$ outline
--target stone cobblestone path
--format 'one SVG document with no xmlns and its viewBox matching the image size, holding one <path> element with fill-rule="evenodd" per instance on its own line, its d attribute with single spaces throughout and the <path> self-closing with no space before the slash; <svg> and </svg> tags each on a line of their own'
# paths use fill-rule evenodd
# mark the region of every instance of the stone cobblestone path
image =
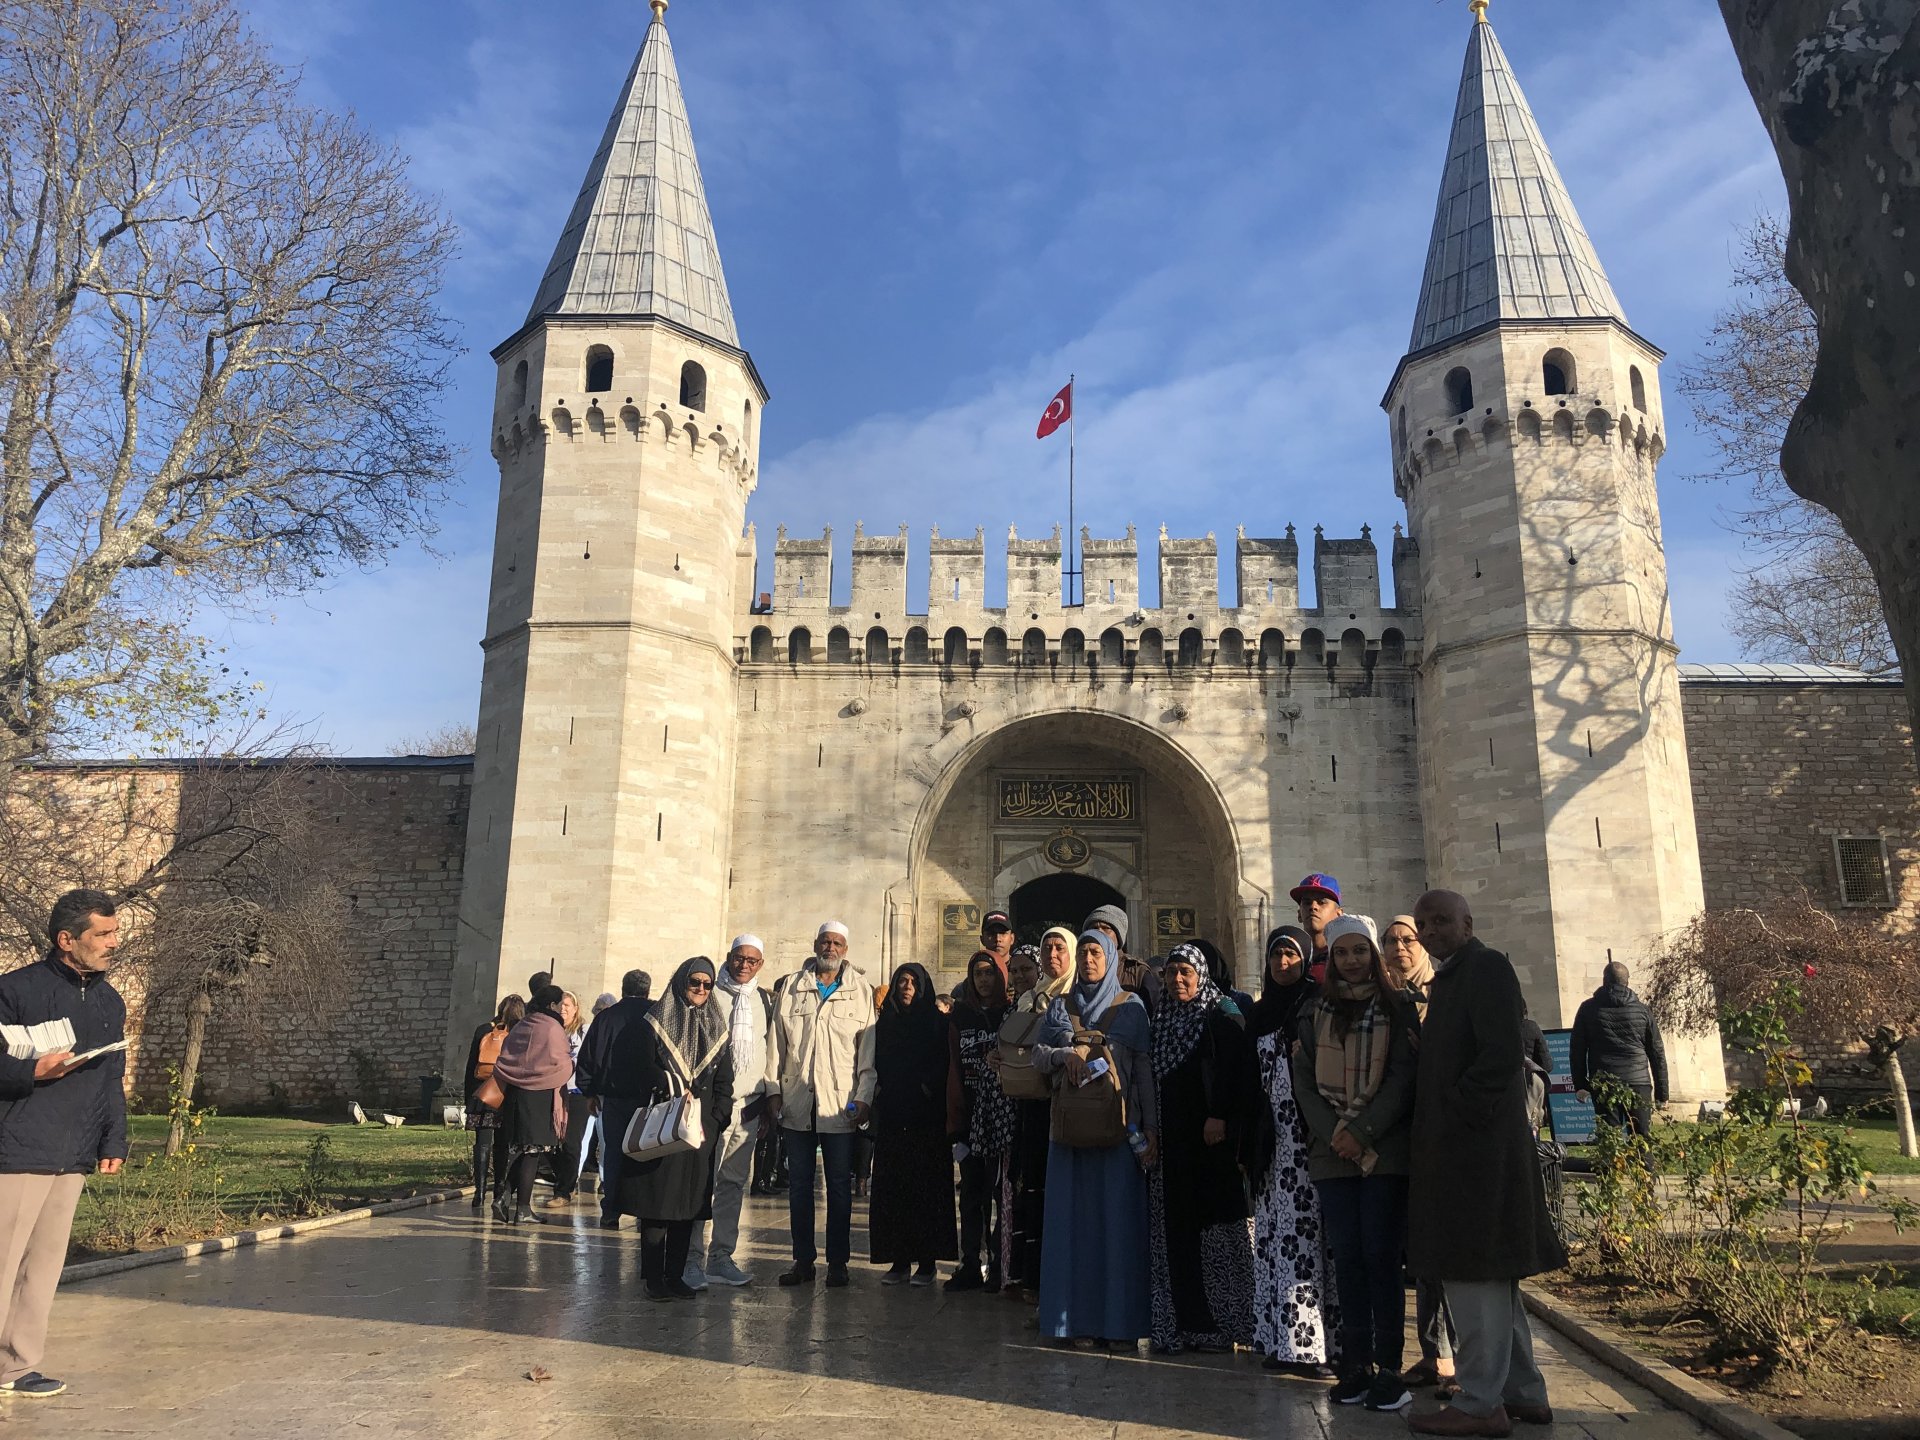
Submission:
<svg viewBox="0 0 1920 1440">
<path fill-rule="evenodd" d="M 878 1285 L 878 1271 L 856 1263 L 851 1289 L 782 1291 L 772 1282 L 783 1261 L 785 1205 L 756 1199 L 746 1220 L 752 1287 L 670 1304 L 649 1304 L 640 1289 L 637 1238 L 590 1228 L 584 1207 L 545 1227 L 505 1230 L 459 1202 L 322 1231 L 310 1237 L 72 1285 L 57 1298 L 45 1367 L 71 1384 L 56 1400 L 0 1399 L 0 1433 L 9 1436 L 175 1436 L 214 1440 L 368 1436 L 598 1440 L 602 1437 L 832 1437 L 962 1435 L 1076 1437 L 1198 1436 L 1341 1440 L 1405 1436 L 1404 1418 L 1329 1405 L 1324 1385 L 1264 1374 L 1252 1356 L 1152 1358 L 1059 1351 L 1040 1344 L 1024 1307 L 997 1297 Z M 1705 1431 L 1544 1333 L 1537 1338 L 1560 1421 L 1552 1431 L 1518 1429 L 1527 1440 L 1691 1440 Z M 524 1378 L 536 1366 L 552 1374 L 545 1383 Z"/>
</svg>

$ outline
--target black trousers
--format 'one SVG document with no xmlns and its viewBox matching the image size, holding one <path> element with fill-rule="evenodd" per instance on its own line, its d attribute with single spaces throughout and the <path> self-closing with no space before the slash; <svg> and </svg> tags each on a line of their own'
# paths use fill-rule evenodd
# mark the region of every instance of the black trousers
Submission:
<svg viewBox="0 0 1920 1440">
<path fill-rule="evenodd" d="M 472 1159 L 473 1172 L 477 1199 L 485 1196 L 489 1188 L 489 1171 L 492 1175 L 491 1183 L 496 1193 L 503 1191 L 506 1185 L 507 1155 L 507 1139 L 504 1125 L 476 1129 Z"/>
<path fill-rule="evenodd" d="M 1646 1138 L 1652 1131 L 1653 1088 L 1649 1086 L 1629 1086 L 1635 1099 L 1631 1105 L 1620 1103 L 1606 1106 L 1600 1112 L 1600 1118 L 1611 1124 L 1628 1130 L 1635 1135 Z"/>
<path fill-rule="evenodd" d="M 641 1250 L 641 1273 L 643 1281 L 658 1283 L 680 1279 L 686 1270 L 695 1222 L 690 1220 L 670 1222 L 642 1219 L 640 1223 L 642 1241 Z"/>
<path fill-rule="evenodd" d="M 959 1269 L 963 1272 L 979 1268 L 984 1244 L 987 1272 L 998 1279 L 1000 1266 L 999 1223 L 1004 1223 L 1004 1217 L 997 1216 L 999 1156 L 984 1156 L 970 1153 L 959 1164 L 960 1179 L 959 1196 L 961 1237 Z"/>
</svg>

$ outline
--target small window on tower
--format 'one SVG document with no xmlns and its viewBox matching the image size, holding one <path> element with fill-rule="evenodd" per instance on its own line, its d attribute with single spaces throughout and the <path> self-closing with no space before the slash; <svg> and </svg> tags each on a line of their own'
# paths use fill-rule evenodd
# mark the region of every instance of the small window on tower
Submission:
<svg viewBox="0 0 1920 1440">
<path fill-rule="evenodd" d="M 744 402 L 742 433 L 742 444 L 750 448 L 753 441 L 753 406 L 750 398 Z"/>
<path fill-rule="evenodd" d="M 707 403 L 707 377 L 703 367 L 693 361 L 688 361 L 683 365 L 681 375 L 680 404 L 689 410 L 704 411 Z"/>
<path fill-rule="evenodd" d="M 1635 410 L 1645 413 L 1647 408 L 1645 382 L 1641 371 L 1636 367 L 1630 367 L 1630 384 L 1632 404 Z"/>
<path fill-rule="evenodd" d="M 611 349 L 604 345 L 593 345 L 586 352 L 585 388 L 588 393 L 603 393 L 612 390 L 613 380 L 614 357 Z"/>
<path fill-rule="evenodd" d="M 1457 367 L 1446 375 L 1444 383 L 1450 413 L 1457 415 L 1464 414 L 1472 409 L 1474 404 L 1473 386 L 1470 372 L 1465 367 Z"/>
<path fill-rule="evenodd" d="M 1841 836 L 1834 839 L 1836 863 L 1840 884 L 1840 899 L 1843 906 L 1864 906 L 1885 907 L 1893 904 L 1891 878 L 1884 836 L 1866 836 Z"/>
<path fill-rule="evenodd" d="M 517 410 L 526 406 L 528 395 L 528 362 L 522 358 L 514 368 L 510 390 L 510 407 Z"/>
<path fill-rule="evenodd" d="M 1544 393 L 1549 396 L 1569 395 L 1574 393 L 1577 380 L 1577 373 L 1573 357 L 1563 349 L 1555 349 L 1548 352 L 1543 361 L 1543 383 Z"/>
</svg>

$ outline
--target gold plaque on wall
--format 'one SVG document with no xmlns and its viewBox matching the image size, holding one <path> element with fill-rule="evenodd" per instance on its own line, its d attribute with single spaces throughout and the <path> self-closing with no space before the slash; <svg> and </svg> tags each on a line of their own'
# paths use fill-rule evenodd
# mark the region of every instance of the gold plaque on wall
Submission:
<svg viewBox="0 0 1920 1440">
<path fill-rule="evenodd" d="M 1197 913 L 1194 907 L 1156 904 L 1152 908 L 1152 929 L 1155 951 L 1162 954 L 1170 946 L 1198 938 Z"/>
<path fill-rule="evenodd" d="M 1076 869 L 1085 864 L 1091 856 L 1091 847 L 1085 839 L 1075 834 L 1071 828 L 1063 828 L 1060 832 L 1047 840 L 1043 848 L 1044 854 L 1049 862 L 1062 869 Z"/>
<path fill-rule="evenodd" d="M 938 964 L 941 969 L 963 971 L 970 957 L 979 947 L 979 933 L 982 916 L 982 907 L 964 902 L 948 902 L 942 904 Z"/>
</svg>

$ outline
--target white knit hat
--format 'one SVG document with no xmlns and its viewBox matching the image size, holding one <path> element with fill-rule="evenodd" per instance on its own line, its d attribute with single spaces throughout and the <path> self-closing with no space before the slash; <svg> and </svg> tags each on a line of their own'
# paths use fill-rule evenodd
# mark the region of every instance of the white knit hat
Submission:
<svg viewBox="0 0 1920 1440">
<path fill-rule="evenodd" d="M 1375 955 L 1380 953 L 1379 939 L 1376 923 L 1372 917 L 1353 913 L 1345 913 L 1329 922 L 1325 928 L 1324 937 L 1329 950 L 1336 939 L 1343 935 L 1360 934 L 1366 937 Z"/>
</svg>

